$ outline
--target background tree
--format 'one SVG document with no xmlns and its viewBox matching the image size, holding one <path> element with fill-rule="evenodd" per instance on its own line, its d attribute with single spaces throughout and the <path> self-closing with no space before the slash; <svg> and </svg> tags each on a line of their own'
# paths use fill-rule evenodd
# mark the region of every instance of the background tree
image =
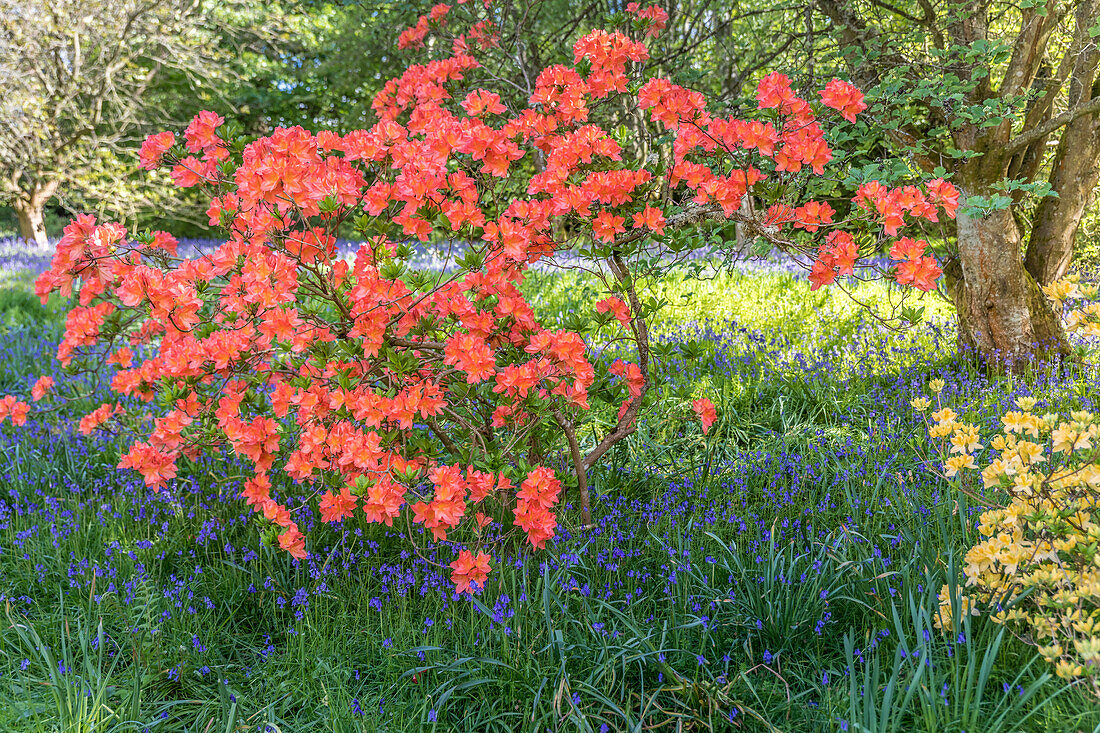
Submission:
<svg viewBox="0 0 1100 733">
<path fill-rule="evenodd" d="M 136 150 L 140 137 L 154 129 L 178 125 L 203 108 L 231 114 L 251 134 L 269 134 L 275 127 L 296 125 L 345 132 L 361 126 L 371 117 L 370 102 L 386 80 L 400 73 L 404 60 L 392 43 L 397 34 L 414 22 L 422 7 L 383 0 L 239 0 L 201 6 L 195 1 L 192 18 L 178 17 L 176 44 L 188 43 L 188 63 L 145 63 L 145 70 L 157 67 L 146 85 L 128 86 L 115 80 L 118 97 L 140 90 L 142 98 L 127 100 L 141 112 L 124 126 L 109 118 L 77 149 L 58 154 L 50 141 L 31 150 L 24 131 L 38 126 L 55 138 L 71 128 L 64 115 L 33 118 L 21 107 L 3 132 L 8 183 L 18 175 L 18 185 L 6 185 L 0 203 L 18 210 L 20 235 L 43 241 L 43 209 L 61 214 L 113 212 L 141 226 L 168 227 L 179 235 L 210 236 L 206 218 L 192 195 L 138 172 Z M 805 18 L 801 7 L 765 1 L 708 3 L 686 0 L 663 3 L 669 17 L 667 32 L 652 40 L 655 66 L 671 78 L 705 92 L 719 102 L 750 96 L 760 70 L 769 64 L 792 70 L 799 59 L 811 58 L 801 24 Z M 0 51 L 4 68 L 21 72 L 6 75 L 4 91 L 12 111 L 16 99 L 36 96 L 44 82 L 57 89 L 58 81 L 18 79 L 23 70 L 51 71 L 46 59 L 72 56 L 73 35 L 49 28 L 77 25 L 88 74 L 89 36 L 118 36 L 122 2 L 106 6 L 116 17 L 82 18 L 78 2 L 54 6 L 52 20 L 41 27 L 23 28 L 23 17 L 40 16 L 13 0 L 2 0 L 6 33 Z M 498 13 L 512 23 L 515 46 L 525 67 L 500 70 L 514 76 L 512 89 L 521 96 L 542 67 L 571 59 L 571 45 L 581 28 L 606 14 L 606 7 L 570 0 L 501 4 Z M 28 56 L 22 46 L 33 42 L 40 51 Z M 96 80 L 89 76 L 81 89 L 94 89 Z M 113 22 L 116 32 L 108 34 L 105 24 Z M 153 11 L 130 3 L 144 14 Z M 32 179 L 42 179 L 37 190 Z"/>
<path fill-rule="evenodd" d="M 1063 274 L 1073 254 L 1080 222 L 1097 183 L 1100 143 L 1096 40 L 1099 1 L 1039 0 L 1020 7 L 1001 0 L 922 0 L 915 9 L 876 0 L 723 1 L 663 0 L 667 28 L 650 42 L 654 67 L 676 82 L 705 93 L 716 110 L 742 104 L 765 67 L 782 69 L 804 91 L 837 74 L 850 78 L 880 100 L 862 124 L 837 142 L 857 163 L 856 183 L 876 178 L 890 183 L 911 176 L 918 167 L 953 177 L 968 197 L 961 221 L 944 224 L 946 291 L 959 310 L 961 343 L 992 361 L 1068 350 L 1059 323 L 1037 288 Z M 0 126 L 1 197 L 18 210 L 22 235 L 43 239 L 42 205 L 52 197 L 72 212 L 110 210 L 181 233 L 208 234 L 202 210 L 171 188 L 134 173 L 132 146 L 148 130 L 177 124 L 203 107 L 229 113 L 252 134 L 269 134 L 275 127 L 296 125 L 345 133 L 371 118 L 370 101 L 386 80 L 399 72 L 403 61 L 390 42 L 424 8 L 386 1 L 233 1 L 205 11 L 198 0 L 173 0 L 166 6 L 145 7 L 128 0 L 111 0 L 95 18 L 81 16 L 81 3 L 68 1 L 48 6 L 1 0 L 0 59 L 5 110 Z M 609 9 L 574 0 L 497 3 L 492 12 L 511 36 L 501 41 L 516 54 L 495 68 L 506 104 L 525 101 L 540 70 L 570 59 L 576 34 Z M 642 130 L 638 116 L 622 110 L 617 123 L 636 134 Z M 113 91 L 100 106 L 89 100 L 109 78 Z M 840 208 L 847 204 L 824 189 L 815 192 Z M 111 58 L 126 72 L 100 71 Z M 65 66 L 80 58 L 80 79 Z M 626 18 L 626 2 L 609 8 Z M 139 213 L 154 210 L 159 223 Z"/>
<path fill-rule="evenodd" d="M 912 161 L 926 169 L 949 173 L 966 198 L 954 229 L 944 235 L 956 248 L 946 266 L 948 292 L 958 310 L 960 342 L 988 362 L 1011 363 L 1036 355 L 1062 354 L 1069 350 L 1058 319 L 1041 294 L 1040 287 L 1062 276 L 1070 263 L 1078 228 L 1100 174 L 1100 84 L 1098 80 L 1100 1 L 1041 0 L 1020 4 L 982 0 L 953 3 L 922 0 L 913 7 L 876 0 L 814 0 L 812 6 L 828 23 L 818 38 L 821 49 L 834 48 L 847 64 L 854 81 L 875 90 L 882 103 L 875 111 L 891 145 L 909 154 Z M 888 114 L 891 104 L 900 114 Z"/>
<path fill-rule="evenodd" d="M 225 91 L 235 112 L 234 118 L 254 134 L 269 134 L 276 126 L 322 127 L 343 133 L 363 125 L 371 118 L 371 102 L 384 83 L 401 72 L 404 60 L 393 45 L 397 34 L 414 22 L 423 8 L 415 4 L 373 0 L 362 2 L 345 0 L 291 1 L 269 5 L 267 21 L 272 30 L 272 41 L 247 52 L 239 62 L 240 76 L 245 82 Z"/>
<path fill-rule="evenodd" d="M 172 89 L 177 99 L 181 90 L 207 85 L 226 69 L 221 62 L 230 46 L 224 30 L 238 6 L 222 3 L 216 13 L 202 0 L 106 0 L 93 6 L 78 0 L 0 0 L 0 202 L 9 203 L 17 214 L 21 236 L 45 244 L 44 208 L 57 193 L 64 192 L 84 174 L 122 176 L 127 172 L 104 164 L 106 159 L 154 127 L 169 123 L 178 104 L 165 106 L 157 90 Z"/>
</svg>

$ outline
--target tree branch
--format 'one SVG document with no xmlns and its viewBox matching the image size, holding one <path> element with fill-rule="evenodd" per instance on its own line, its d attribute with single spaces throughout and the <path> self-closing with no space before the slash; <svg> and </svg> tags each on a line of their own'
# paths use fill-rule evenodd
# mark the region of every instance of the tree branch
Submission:
<svg viewBox="0 0 1100 733">
<path fill-rule="evenodd" d="M 586 528 L 592 527 L 590 498 L 587 480 L 587 468 L 578 443 L 573 425 L 560 410 L 553 410 L 553 417 L 565 435 L 569 445 L 570 455 L 578 485 L 582 512 L 582 525 Z"/>
<path fill-rule="evenodd" d="M 1016 137 L 1008 141 L 1004 147 L 1004 152 L 1008 154 L 1014 153 L 1028 146 L 1033 142 L 1042 138 L 1081 116 L 1100 112 L 1100 97 L 1096 97 L 1084 104 L 1055 116 L 1046 123 L 1025 131 Z"/>
</svg>

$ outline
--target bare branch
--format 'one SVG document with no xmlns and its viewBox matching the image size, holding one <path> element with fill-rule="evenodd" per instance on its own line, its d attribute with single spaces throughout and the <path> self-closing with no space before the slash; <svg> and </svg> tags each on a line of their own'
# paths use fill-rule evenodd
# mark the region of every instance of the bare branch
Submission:
<svg viewBox="0 0 1100 733">
<path fill-rule="evenodd" d="M 1085 103 L 1053 117 L 1047 122 L 1024 132 L 1009 141 L 1005 146 L 1005 153 L 1011 154 L 1023 149 L 1035 141 L 1041 139 L 1081 116 L 1100 113 L 1100 97 L 1096 97 Z"/>
</svg>

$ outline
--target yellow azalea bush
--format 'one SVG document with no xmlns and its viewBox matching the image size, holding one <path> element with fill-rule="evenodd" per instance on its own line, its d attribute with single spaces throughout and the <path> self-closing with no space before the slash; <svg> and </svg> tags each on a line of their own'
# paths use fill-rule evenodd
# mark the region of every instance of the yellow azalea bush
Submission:
<svg viewBox="0 0 1100 733">
<path fill-rule="evenodd" d="M 983 539 L 966 553 L 964 569 L 965 581 L 959 613 L 988 613 L 994 622 L 1004 624 L 1024 640 L 1036 645 L 1061 678 L 1087 680 L 1100 695 L 1100 442 L 1100 416 L 1082 409 L 1063 414 L 1035 414 L 1036 399 L 1022 396 L 1001 418 L 1001 431 L 985 438 L 980 427 L 965 420 L 942 400 L 943 381 L 934 379 L 929 385 L 932 396 L 912 399 L 913 408 L 928 416 L 928 433 L 940 454 L 944 475 L 967 493 L 980 482 L 983 503 L 991 507 L 981 514 L 978 529 Z M 1086 336 L 1100 336 L 1100 303 L 1093 302 L 1068 312 L 1067 320 L 1072 330 Z M 1047 295 L 1060 308 L 1067 300 L 1096 298 L 1096 288 L 1083 286 L 1075 280 L 1063 280 L 1046 288 Z M 938 626 L 950 629 L 954 623 L 949 587 L 943 586 Z"/>
<path fill-rule="evenodd" d="M 1091 285 L 1081 283 L 1078 275 L 1072 275 L 1044 287 L 1043 291 L 1053 304 L 1056 310 L 1063 310 L 1068 302 L 1073 304 L 1065 314 L 1067 331 L 1085 337 L 1100 338 L 1100 300 L 1098 300 L 1098 288 L 1095 284 Z"/>
</svg>

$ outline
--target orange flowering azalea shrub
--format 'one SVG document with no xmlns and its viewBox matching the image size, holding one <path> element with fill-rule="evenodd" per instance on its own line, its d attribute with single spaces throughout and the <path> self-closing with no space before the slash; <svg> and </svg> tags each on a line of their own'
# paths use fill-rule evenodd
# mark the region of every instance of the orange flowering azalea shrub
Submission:
<svg viewBox="0 0 1100 733">
<path fill-rule="evenodd" d="M 938 408 L 930 413 L 929 434 L 939 448 L 944 475 L 972 494 L 968 482 L 985 492 L 985 502 L 1004 497 L 1006 502 L 992 507 L 980 515 L 978 529 L 983 538 L 965 555 L 962 613 L 988 613 L 993 621 L 1004 624 L 1025 640 L 1034 644 L 1062 678 L 1087 680 L 1100 695 L 1100 417 L 1082 409 L 1067 414 L 1035 414 L 1036 400 L 1030 396 L 1016 399 L 1016 408 L 1001 417 L 1002 431 L 984 437 L 979 426 L 966 421 L 949 406 L 940 404 L 941 382 L 931 384 Z M 1060 306 L 1064 297 L 1095 296 L 1095 291 L 1070 283 L 1056 283 L 1047 290 Z M 941 592 L 940 624 L 949 628 L 953 622 L 949 589 L 946 585 Z M 914 399 L 913 407 L 927 413 L 934 405 L 927 397 Z M 1086 305 L 1069 318 L 1089 322 L 1093 314 Z"/>
<path fill-rule="evenodd" d="M 171 131 L 149 136 L 139 155 L 145 168 L 167 167 L 176 185 L 209 191 L 208 221 L 225 230 L 225 243 L 211 254 L 180 258 L 174 237 L 162 232 L 133 236 L 120 225 L 79 216 L 67 227 L 49 271 L 37 283 L 38 295 L 77 295 L 57 357 L 72 369 L 113 370 L 111 386 L 120 399 L 96 408 L 79 423 L 83 432 L 115 426 L 139 436 L 118 465 L 140 472 L 153 490 L 175 477 L 181 460 L 227 449 L 254 469 L 241 495 L 278 535 L 278 544 L 299 559 L 309 552 L 294 515 L 314 505 L 324 520 L 419 524 L 439 542 L 468 522 L 474 537 L 487 520 L 479 504 L 498 501 L 535 549 L 554 536 L 566 481 L 579 492 L 583 523 L 590 521 L 586 473 L 616 442 L 631 434 L 650 384 L 649 307 L 639 296 L 634 258 L 684 227 L 708 220 L 739 221 L 778 247 L 812 255 L 814 288 L 850 273 L 908 222 L 954 215 L 958 194 L 943 180 L 893 190 L 877 183 L 860 186 L 846 222 L 825 202 L 796 200 L 802 177 L 822 174 L 833 155 L 817 116 L 835 110 L 849 121 L 866 108 L 860 91 L 843 81 L 830 81 L 816 103 L 800 98 L 783 74 L 769 74 L 758 85 L 756 119 L 711 114 L 701 94 L 647 73 L 644 35 L 658 33 L 668 17 L 659 8 L 631 6 L 633 31 L 595 29 L 575 41 L 573 64 L 545 67 L 520 99 L 484 65 L 509 59 L 486 9 L 438 5 L 400 36 L 398 46 L 426 54 L 374 98 L 376 123 L 344 135 L 294 127 L 250 141 L 214 112 L 200 112 L 178 139 Z M 541 325 L 519 288 L 529 267 L 568 251 L 579 255 L 608 288 L 593 318 L 632 346 L 637 360 L 596 367 L 581 333 Z M 895 280 L 927 291 L 940 272 L 924 241 L 908 239 L 894 247 Z M 436 272 L 411 266 L 412 242 L 445 239 L 462 243 L 452 267 Z M 488 554 L 459 547 L 452 577 L 459 592 L 482 586 L 490 572 Z M 616 416 L 579 433 L 596 380 L 625 394 Z M 624 109 L 644 121 L 647 147 L 607 131 Z M 352 258 L 337 257 L 336 234 L 353 226 L 365 239 Z M 276 473 L 291 478 L 299 491 L 283 504 L 271 496 Z M 767 214 L 757 222 L 739 211 L 749 193 L 765 200 Z M 705 398 L 692 405 L 707 431 L 718 416 Z M 11 398 L 0 409 L 20 421 L 27 405 Z M 51 386 L 38 383 L 36 400 Z"/>
</svg>

